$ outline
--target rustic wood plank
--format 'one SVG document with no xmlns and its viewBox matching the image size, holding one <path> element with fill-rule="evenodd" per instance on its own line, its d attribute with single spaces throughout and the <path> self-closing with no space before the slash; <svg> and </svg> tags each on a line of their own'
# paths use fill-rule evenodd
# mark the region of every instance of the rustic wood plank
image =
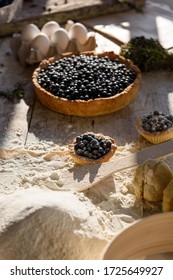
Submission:
<svg viewBox="0 0 173 280">
<path fill-rule="evenodd" d="M 128 11 L 116 14 L 116 16 L 112 15 L 106 16 L 106 15 L 84 20 L 82 20 L 83 23 L 90 28 L 91 28 L 105 36 L 115 42 L 116 44 L 121 45 L 128 42 L 132 37 L 141 36 L 143 35 L 147 38 L 151 37 L 159 40 L 163 47 L 166 49 L 173 47 L 173 41 L 172 37 L 173 29 L 173 10 L 169 9 L 169 7 L 165 7 L 164 5 L 151 2 L 148 1 L 143 8 L 143 13 L 137 13 L 133 10 Z"/>
<path fill-rule="evenodd" d="M 25 25 L 29 23 L 34 23 L 40 27 L 42 27 L 45 22 L 52 20 L 54 20 L 62 24 L 66 23 L 67 20 L 71 19 L 75 21 L 88 18 L 111 13 L 125 11 L 130 9 L 126 4 L 119 3 L 118 0 L 87 0 L 89 1 L 82 0 L 54 1 L 50 0 L 46 1 L 42 0 L 40 1 L 24 1 L 23 8 L 18 18 L 17 18 L 12 22 L 0 24 L 0 37 L 10 35 L 15 32 L 20 32 Z M 146 0 L 135 0 L 133 1 L 136 5 L 143 6 Z"/>
<path fill-rule="evenodd" d="M 27 137 L 28 129 L 28 125 L 30 121 L 32 109 L 35 97 L 33 93 L 31 81 L 30 77 L 33 70 L 32 67 L 27 68 L 23 68 L 14 58 L 11 54 L 9 45 L 10 43 L 10 38 L 0 39 L 0 52 L 1 56 L 0 63 L 0 77 L 1 81 L 0 86 L 0 91 L 3 92 L 8 90 L 10 91 L 15 88 L 16 83 L 20 83 L 24 86 L 25 94 L 24 99 L 19 99 L 9 100 L 1 95 L 0 98 L 0 147 L 5 148 L 11 148 L 15 146 L 24 146 Z"/>
<path fill-rule="evenodd" d="M 49 110 L 42 105 L 39 101 L 36 101 L 34 110 L 29 130 L 27 140 L 27 145 L 40 145 L 44 145 L 45 142 L 49 143 L 53 143 L 59 146 L 64 146 L 68 144 L 76 135 L 76 133 L 79 134 L 86 130 L 93 130 L 92 126 L 92 122 L 93 118 L 92 117 L 81 120 L 80 118 L 71 116 L 65 116 Z"/>
</svg>

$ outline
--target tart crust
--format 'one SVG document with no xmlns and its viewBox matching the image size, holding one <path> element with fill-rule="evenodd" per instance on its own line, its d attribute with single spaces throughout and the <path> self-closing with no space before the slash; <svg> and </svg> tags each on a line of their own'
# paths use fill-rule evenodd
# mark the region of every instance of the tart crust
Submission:
<svg viewBox="0 0 173 280">
<path fill-rule="evenodd" d="M 91 99 L 86 101 L 82 100 L 69 100 L 55 96 L 47 91 L 38 84 L 37 78 L 42 68 L 46 68 L 48 64 L 53 62 L 58 59 L 65 57 L 69 57 L 73 55 L 73 53 L 67 53 L 50 58 L 46 60 L 43 60 L 33 73 L 32 78 L 32 82 L 34 87 L 35 93 L 40 102 L 45 106 L 53 111 L 67 115 L 71 115 L 85 117 L 102 115 L 115 112 L 121 109 L 126 106 L 133 101 L 137 94 L 141 84 L 142 78 L 141 72 L 138 67 L 133 64 L 133 62 L 112 52 L 94 53 L 96 52 L 84 52 L 80 54 L 90 55 L 89 56 L 93 55 L 97 55 L 99 57 L 108 56 L 112 60 L 118 58 L 120 62 L 125 64 L 128 69 L 132 69 L 136 74 L 136 78 L 134 82 L 127 87 L 124 91 L 111 97 L 105 98 L 98 98 L 93 100 Z"/>
<path fill-rule="evenodd" d="M 95 134 L 92 132 L 87 132 L 88 134 L 91 133 L 95 135 L 96 137 L 101 138 L 106 140 L 110 140 L 112 142 L 111 149 L 107 154 L 100 158 L 96 160 L 87 158 L 88 157 L 80 156 L 75 152 L 75 151 L 74 147 L 76 143 L 76 140 L 75 140 L 70 144 L 68 146 L 69 151 L 69 155 L 73 158 L 74 162 L 81 165 L 94 164 L 103 163 L 108 161 L 114 154 L 117 148 L 117 146 L 114 139 L 108 136 L 106 136 L 100 133 L 96 134 Z"/>
<path fill-rule="evenodd" d="M 158 144 L 172 139 L 173 137 L 173 128 L 169 128 L 168 130 L 162 132 L 158 132 L 152 133 L 145 131 L 142 127 L 142 121 L 141 119 L 137 119 L 136 122 L 136 128 L 139 134 L 143 136 L 146 140 L 153 144 Z"/>
</svg>

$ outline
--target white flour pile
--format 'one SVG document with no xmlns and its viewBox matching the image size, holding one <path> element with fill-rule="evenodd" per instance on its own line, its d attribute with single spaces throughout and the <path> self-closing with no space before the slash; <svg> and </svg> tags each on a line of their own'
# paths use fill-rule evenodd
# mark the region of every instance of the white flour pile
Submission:
<svg viewBox="0 0 173 280">
<path fill-rule="evenodd" d="M 10 158 L 10 153 L 6 155 L 6 159 L 0 159 L 0 172 L 1 176 L 0 185 L 0 191 L 1 195 L 0 202 L 0 259 L 99 259 L 108 241 L 123 229 L 128 226 L 136 220 L 142 217 L 142 208 L 136 204 L 131 183 L 134 174 L 134 170 L 132 169 L 121 172 L 109 177 L 91 189 L 80 193 L 75 193 L 61 190 L 63 183 L 60 175 L 63 170 L 66 170 L 74 164 L 67 155 L 53 157 L 48 161 L 44 154 L 38 156 L 38 151 L 35 147 L 35 154 L 27 153 L 14 155 Z M 120 150 L 115 156 L 121 156 L 126 153 L 126 149 Z M 129 150 L 134 150 L 131 146 Z"/>
</svg>

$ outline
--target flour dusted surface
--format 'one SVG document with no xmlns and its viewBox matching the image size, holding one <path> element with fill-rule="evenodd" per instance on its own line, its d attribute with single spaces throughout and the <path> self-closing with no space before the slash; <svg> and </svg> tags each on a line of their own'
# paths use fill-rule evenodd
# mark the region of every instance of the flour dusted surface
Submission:
<svg viewBox="0 0 173 280">
<path fill-rule="evenodd" d="M 66 149 L 62 149 L 58 155 L 52 155 L 52 148 L 46 153 L 32 147 L 29 151 L 34 150 L 35 154 L 30 153 L 18 154 L 13 157 L 9 157 L 6 159 L 1 159 L 0 204 L 0 259 L 99 259 L 104 249 L 108 242 L 112 238 L 124 228 L 128 226 L 136 220 L 142 217 L 142 208 L 136 202 L 131 183 L 133 178 L 134 170 L 130 169 L 113 175 L 99 183 L 94 187 L 83 192 L 62 191 L 63 184 L 62 171 L 72 167 L 73 163 L 66 153 Z M 125 154 L 125 149 L 120 149 L 116 156 L 121 156 Z"/>
</svg>

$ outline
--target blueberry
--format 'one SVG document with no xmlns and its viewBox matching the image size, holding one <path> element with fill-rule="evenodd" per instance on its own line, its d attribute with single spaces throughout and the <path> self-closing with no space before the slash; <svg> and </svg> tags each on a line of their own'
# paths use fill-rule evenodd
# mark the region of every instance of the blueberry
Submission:
<svg viewBox="0 0 173 280">
<path fill-rule="evenodd" d="M 97 155 L 98 154 L 98 150 L 94 149 L 92 152 L 92 154 Z"/>
<path fill-rule="evenodd" d="M 149 114 L 148 116 L 144 116 L 142 119 L 142 125 L 143 129 L 152 133 L 153 132 L 158 132 L 165 131 L 170 128 L 173 127 L 173 122 L 171 121 L 171 117 L 173 120 L 173 116 L 171 115 L 166 115 L 163 113 L 158 111 L 154 111 L 153 114 Z"/>
<path fill-rule="evenodd" d="M 56 61 L 45 68 L 41 70 L 38 76 L 38 83 L 44 88 L 51 93 L 62 98 L 62 94 L 61 90 L 64 90 L 65 98 L 71 100 L 82 100 L 86 101 L 90 99 L 103 98 L 107 98 L 116 94 L 124 90 L 129 84 L 134 82 L 136 75 L 132 70 L 127 69 L 125 65 L 121 63 L 118 59 L 110 60 L 109 57 L 104 57 L 80 55 L 78 56 L 74 55 L 68 58 L 65 57 Z M 58 84 L 56 88 L 52 87 L 52 83 Z"/>
<path fill-rule="evenodd" d="M 76 151 L 78 155 L 81 155 L 79 156 L 83 155 L 83 150 L 79 149 L 76 150 Z"/>
<path fill-rule="evenodd" d="M 89 157 L 89 152 L 88 151 L 84 151 L 83 156 L 88 157 Z"/>
<path fill-rule="evenodd" d="M 76 143 L 74 146 L 74 148 L 77 154 L 88 158 L 93 159 L 95 160 L 100 158 L 107 154 L 111 149 L 112 143 L 108 138 L 108 140 L 100 137 L 97 137 L 97 135 L 90 133 L 85 133 L 81 135 L 76 137 Z"/>
<path fill-rule="evenodd" d="M 106 147 L 111 148 L 112 142 L 109 140 L 107 140 L 106 143 Z"/>
<path fill-rule="evenodd" d="M 91 139 L 90 146 L 92 148 L 98 148 L 99 147 L 99 143 L 97 139 L 93 139 L 92 141 Z"/>
<path fill-rule="evenodd" d="M 84 145 L 83 141 L 80 141 L 78 144 L 78 145 L 80 148 L 84 148 L 85 147 L 85 143 Z"/>
<path fill-rule="evenodd" d="M 155 111 L 154 110 L 153 115 L 159 115 L 159 111 Z"/>
</svg>

